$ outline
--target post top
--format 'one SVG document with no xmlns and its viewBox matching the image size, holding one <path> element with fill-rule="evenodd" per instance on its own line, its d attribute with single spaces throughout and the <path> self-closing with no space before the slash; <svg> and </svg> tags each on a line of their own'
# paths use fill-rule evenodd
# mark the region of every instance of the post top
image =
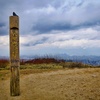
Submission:
<svg viewBox="0 0 100 100">
<path fill-rule="evenodd" d="M 9 24 L 10 28 L 11 28 L 15 27 L 19 29 L 19 17 L 17 16 L 10 16 L 9 18 L 9 22 L 10 26 Z"/>
<path fill-rule="evenodd" d="M 10 16 L 8 17 L 19 18 L 19 16 L 18 16 Z"/>
</svg>

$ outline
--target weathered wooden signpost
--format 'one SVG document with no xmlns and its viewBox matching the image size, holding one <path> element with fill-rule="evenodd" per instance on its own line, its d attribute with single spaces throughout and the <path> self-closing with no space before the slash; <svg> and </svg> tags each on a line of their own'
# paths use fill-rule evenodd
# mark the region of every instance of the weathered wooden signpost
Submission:
<svg viewBox="0 0 100 100">
<path fill-rule="evenodd" d="M 11 96 L 16 96 L 20 95 L 20 76 L 19 71 L 20 63 L 19 48 L 19 18 L 14 12 L 12 17 L 11 15 L 9 18 L 9 29 L 10 43 L 10 63 L 11 71 L 10 86 L 10 92 Z"/>
</svg>

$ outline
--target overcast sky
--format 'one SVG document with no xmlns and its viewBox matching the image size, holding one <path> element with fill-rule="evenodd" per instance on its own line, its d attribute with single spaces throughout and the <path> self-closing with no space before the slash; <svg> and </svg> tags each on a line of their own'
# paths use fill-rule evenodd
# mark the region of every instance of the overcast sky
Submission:
<svg viewBox="0 0 100 100">
<path fill-rule="evenodd" d="M 35 55 L 56 54 L 61 54 L 65 53 L 69 55 L 99 55 L 100 57 L 100 0 L 0 0 L 0 56 L 8 56 L 9 54 L 9 16 L 11 16 L 13 11 L 17 13 L 19 15 L 20 19 L 20 54 L 23 55 Z"/>
</svg>

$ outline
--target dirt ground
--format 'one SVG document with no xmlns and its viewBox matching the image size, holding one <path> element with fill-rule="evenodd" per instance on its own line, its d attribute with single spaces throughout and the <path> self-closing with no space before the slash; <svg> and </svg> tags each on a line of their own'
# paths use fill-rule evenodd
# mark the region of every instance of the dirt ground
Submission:
<svg viewBox="0 0 100 100">
<path fill-rule="evenodd" d="M 0 100 L 100 100 L 100 68 L 88 68 L 84 69 L 69 69 L 53 71 L 40 73 L 33 73 L 26 75 L 21 75 L 20 82 L 21 94 L 20 96 L 12 97 L 10 96 L 9 87 L 10 89 L 9 80 L 10 80 L 9 78 L 5 80 L 0 80 Z"/>
</svg>

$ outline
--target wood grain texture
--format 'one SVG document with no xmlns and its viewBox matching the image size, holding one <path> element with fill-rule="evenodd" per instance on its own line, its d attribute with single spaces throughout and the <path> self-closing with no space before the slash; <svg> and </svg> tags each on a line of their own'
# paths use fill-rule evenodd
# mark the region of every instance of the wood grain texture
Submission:
<svg viewBox="0 0 100 100">
<path fill-rule="evenodd" d="M 11 96 L 16 96 L 20 95 L 20 76 L 19 71 L 20 63 L 19 48 L 19 17 L 17 16 L 10 16 L 10 24 L 9 22 L 10 26 L 9 24 L 10 28 L 9 26 L 10 41 L 10 61 L 11 71 L 10 86 L 10 92 Z"/>
</svg>

